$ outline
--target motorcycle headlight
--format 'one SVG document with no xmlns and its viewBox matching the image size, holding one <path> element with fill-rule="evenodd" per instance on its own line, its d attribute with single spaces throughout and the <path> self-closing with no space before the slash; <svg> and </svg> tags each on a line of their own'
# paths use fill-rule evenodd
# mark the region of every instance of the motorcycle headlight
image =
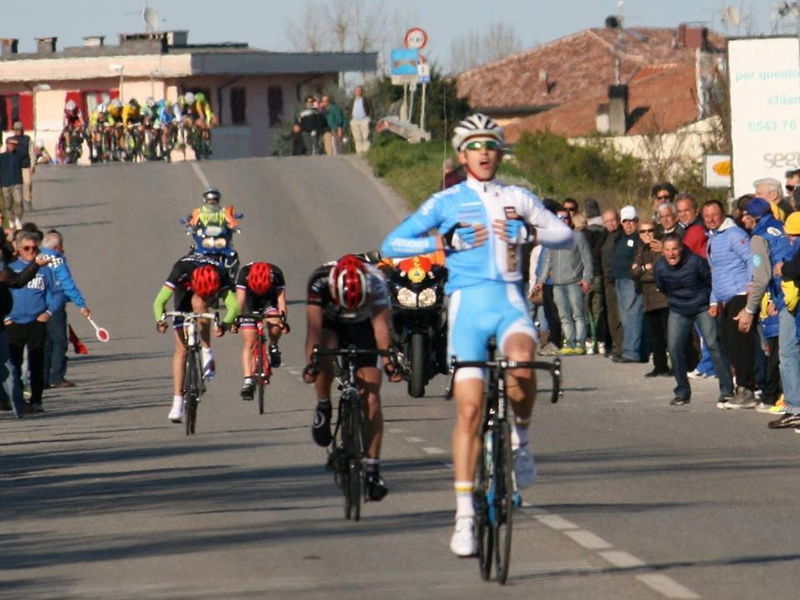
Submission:
<svg viewBox="0 0 800 600">
<path fill-rule="evenodd" d="M 214 242 L 216 248 L 221 249 L 226 247 L 227 246 L 227 242 L 225 238 L 217 238 Z"/>
<path fill-rule="evenodd" d="M 215 239 L 206 237 L 207 238 L 203 238 L 201 243 L 202 247 L 207 248 L 209 249 L 214 248 L 214 240 Z"/>
<path fill-rule="evenodd" d="M 404 307 L 412 308 L 416 308 L 417 304 L 417 294 L 406 288 L 397 288 L 397 300 L 400 305 Z"/>
<path fill-rule="evenodd" d="M 437 297 L 436 291 L 431 288 L 427 288 L 420 292 L 418 300 L 420 307 L 425 308 L 432 306 L 436 303 Z"/>
</svg>

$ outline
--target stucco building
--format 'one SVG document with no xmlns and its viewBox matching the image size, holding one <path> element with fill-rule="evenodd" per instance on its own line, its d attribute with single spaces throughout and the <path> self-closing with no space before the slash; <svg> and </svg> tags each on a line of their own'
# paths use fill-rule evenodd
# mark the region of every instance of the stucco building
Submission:
<svg viewBox="0 0 800 600">
<path fill-rule="evenodd" d="M 285 121 L 292 118 L 300 98 L 337 82 L 341 72 L 370 72 L 376 69 L 377 53 L 283 53 L 254 49 L 243 43 L 189 44 L 187 31 L 120 34 L 118 45 L 107 45 L 103 36 L 86 37 L 84 46 L 57 49 L 57 38 L 37 38 L 37 52 L 17 53 L 17 39 L 0 39 L 0 131 L 7 132 L 18 119 L 31 136 L 43 141 L 51 154 L 62 129 L 63 108 L 67 100 L 74 99 L 86 116 L 100 103 L 118 97 L 127 100 L 133 97 L 143 103 L 148 97 L 174 99 L 188 91 L 205 93 L 219 119 L 219 127 L 214 130 L 214 157 L 225 158 L 272 155 L 275 134 Z"/>
</svg>

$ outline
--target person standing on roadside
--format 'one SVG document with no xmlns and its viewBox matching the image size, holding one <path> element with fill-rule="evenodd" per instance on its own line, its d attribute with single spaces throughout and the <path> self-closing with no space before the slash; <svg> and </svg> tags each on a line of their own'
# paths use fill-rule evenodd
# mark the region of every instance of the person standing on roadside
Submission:
<svg viewBox="0 0 800 600">
<path fill-rule="evenodd" d="M 354 88 L 354 98 L 350 100 L 347 113 L 350 121 L 350 127 L 355 146 L 355 150 L 357 154 L 362 154 L 368 151 L 370 147 L 369 135 L 370 133 L 370 124 L 374 114 L 373 109 L 372 102 L 363 95 L 363 86 L 359 85 Z"/>
<path fill-rule="evenodd" d="M 654 272 L 656 286 L 666 297 L 669 305 L 668 344 L 676 385 L 671 405 L 680 406 L 690 402 L 691 389 L 687 373 L 687 343 L 694 323 L 699 326 L 707 343 L 712 360 L 719 375 L 720 403 L 726 403 L 733 398 L 733 383 L 728 363 L 720 347 L 717 323 L 709 311 L 712 276 L 707 262 L 685 248 L 679 235 L 674 233 L 666 235 L 663 241 L 663 259 L 655 263 Z"/>
<path fill-rule="evenodd" d="M 323 135 L 323 144 L 326 155 L 331 156 L 344 153 L 343 144 L 343 138 L 347 123 L 345 116 L 341 109 L 327 95 L 322 97 L 320 105 L 320 109 L 324 115 L 329 129 Z"/>
<path fill-rule="evenodd" d="M 0 184 L 3 193 L 6 218 L 10 227 L 17 229 L 21 228 L 21 220 L 24 214 L 23 197 L 22 157 L 18 152 L 18 140 L 13 136 L 6 139 L 6 152 L 0 154 Z"/>
<path fill-rule="evenodd" d="M 68 388 L 75 387 L 74 383 L 65 379 L 67 367 L 66 353 L 68 346 L 68 331 L 66 307 L 66 302 L 59 311 L 54 312 L 47 324 L 47 335 L 45 343 L 44 368 L 45 386 L 55 388 Z M 44 236 L 42 243 L 42 254 L 50 257 L 49 267 L 54 273 L 58 286 L 66 296 L 67 300 L 74 302 L 84 317 L 91 318 L 91 313 L 82 295 L 73 278 L 64 253 L 62 235 L 56 230 L 50 230 Z"/>
<path fill-rule="evenodd" d="M 23 124 L 19 121 L 14 123 L 14 137 L 18 143 L 17 151 L 20 155 L 22 171 L 22 193 L 25 212 L 33 210 L 32 201 L 32 176 L 35 170 L 36 159 L 34 145 L 30 137 L 24 133 Z"/>
<path fill-rule="evenodd" d="M 5 318 L 5 322 L 11 356 L 17 371 L 17 375 L 21 381 L 24 352 L 27 348 L 31 390 L 30 409 L 34 412 L 42 412 L 42 398 L 45 380 L 44 375 L 44 348 L 46 333 L 46 324 L 54 314 L 62 308 L 66 300 L 65 295 L 59 290 L 52 269 L 40 269 L 34 278 L 23 288 L 12 290 L 13 307 Z M 9 265 L 11 269 L 18 273 L 22 272 L 34 262 L 39 251 L 39 237 L 34 233 L 23 231 L 18 234 L 17 241 L 18 259 Z"/>
<path fill-rule="evenodd" d="M 607 357 L 617 356 L 621 354 L 623 340 L 618 301 L 612 269 L 612 260 L 616 244 L 622 234 L 619 219 L 619 215 L 615 209 L 608 209 L 602 215 L 603 223 L 607 233 L 600 250 L 607 323 L 605 344 Z"/>
<path fill-rule="evenodd" d="M 622 323 L 623 338 L 621 355 L 612 357 L 613 362 L 626 363 L 642 363 L 642 335 L 644 312 L 644 303 L 639 284 L 630 276 L 636 251 L 636 247 L 639 242 L 638 225 L 638 215 L 635 207 L 629 205 L 621 208 L 620 215 L 623 232 L 615 244 L 612 259 L 611 268 L 617 295 L 620 319 Z"/>
<path fill-rule="evenodd" d="M 597 201 L 592 198 L 587 198 L 584 203 L 584 213 L 587 219 L 587 227 L 584 232 L 591 250 L 593 270 L 593 278 L 589 290 L 585 296 L 585 310 L 588 326 L 588 337 L 586 343 L 586 354 L 598 353 L 604 355 L 606 351 L 605 342 L 607 327 L 606 320 L 605 297 L 603 290 L 603 281 L 601 255 L 601 249 L 607 235 Z"/>
<path fill-rule="evenodd" d="M 748 234 L 737 226 L 732 218 L 726 216 L 720 202 L 713 200 L 703 204 L 702 217 L 709 232 L 708 259 L 712 277 L 709 314 L 717 319 L 723 348 L 735 371 L 737 382 L 737 389 L 733 399 L 721 401 L 716 405 L 720 408 L 755 406 L 755 355 L 754 328 L 740 328 L 741 311 L 745 309 L 752 272 L 752 255 Z M 718 377 L 722 377 L 722 373 L 717 372 Z M 710 340 L 706 339 L 706 344 L 710 344 Z M 734 402 L 730 407 L 727 402 Z"/>
</svg>

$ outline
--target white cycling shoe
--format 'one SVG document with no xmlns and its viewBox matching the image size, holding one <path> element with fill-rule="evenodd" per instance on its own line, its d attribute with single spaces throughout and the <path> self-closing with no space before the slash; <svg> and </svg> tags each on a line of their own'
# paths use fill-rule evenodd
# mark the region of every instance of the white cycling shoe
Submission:
<svg viewBox="0 0 800 600">
<path fill-rule="evenodd" d="M 475 529 L 475 518 L 472 516 L 457 517 L 454 532 L 451 538 L 450 547 L 451 551 L 456 555 L 460 557 L 471 557 L 477 555 L 478 545 Z"/>
<path fill-rule="evenodd" d="M 523 489 L 530 487 L 533 483 L 537 475 L 537 469 L 528 443 L 527 445 L 517 447 L 513 449 L 514 468 L 517 487 Z"/>
<path fill-rule="evenodd" d="M 183 405 L 184 403 L 183 398 L 177 397 L 173 399 L 171 411 L 169 413 L 168 418 L 171 422 L 176 423 L 181 423 L 183 415 Z"/>
</svg>

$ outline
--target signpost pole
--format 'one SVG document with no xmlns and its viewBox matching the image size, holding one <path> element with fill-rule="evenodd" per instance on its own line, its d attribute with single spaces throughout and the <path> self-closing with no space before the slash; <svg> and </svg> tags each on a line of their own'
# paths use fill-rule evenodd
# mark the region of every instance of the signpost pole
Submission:
<svg viewBox="0 0 800 600">
<path fill-rule="evenodd" d="M 421 105 L 420 125 L 420 129 L 425 130 L 425 118 L 426 96 L 426 90 L 427 84 L 423 82 L 422 86 Z"/>
</svg>

